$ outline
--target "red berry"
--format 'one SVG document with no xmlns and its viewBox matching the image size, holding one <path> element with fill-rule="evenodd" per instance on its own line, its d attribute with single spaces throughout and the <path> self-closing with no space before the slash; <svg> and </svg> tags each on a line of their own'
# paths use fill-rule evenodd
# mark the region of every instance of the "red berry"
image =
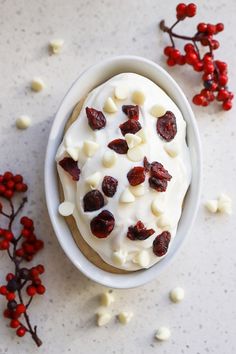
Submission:
<svg viewBox="0 0 236 354">
<path fill-rule="evenodd" d="M 14 182 L 17 183 L 21 183 L 23 181 L 23 177 L 22 176 L 18 174 L 19 175 L 15 175 L 13 178 Z"/>
<path fill-rule="evenodd" d="M 41 250 L 44 246 L 44 242 L 42 240 L 38 240 L 35 242 L 34 249 L 37 251 Z"/>
<path fill-rule="evenodd" d="M 12 328 L 16 328 L 20 326 L 20 322 L 16 319 L 12 319 L 10 323 L 10 327 Z"/>
<path fill-rule="evenodd" d="M 0 194 L 3 195 L 5 193 L 6 189 L 6 187 L 2 184 L 0 184 Z"/>
<path fill-rule="evenodd" d="M 26 290 L 27 294 L 31 297 L 35 295 L 36 293 L 37 292 L 35 287 L 31 285 L 29 285 Z"/>
<path fill-rule="evenodd" d="M 215 61 L 215 63 L 218 68 L 221 74 L 222 73 L 226 73 L 227 71 L 227 64 L 225 62 L 217 61 L 219 60 Z"/>
<path fill-rule="evenodd" d="M 219 101 L 223 101 L 227 100 L 229 96 L 229 92 L 225 89 L 220 89 L 217 96 L 217 100 Z"/>
<path fill-rule="evenodd" d="M 7 199 L 11 199 L 14 193 L 12 190 L 9 189 L 5 191 L 4 195 Z"/>
<path fill-rule="evenodd" d="M 104 128 L 106 124 L 106 119 L 103 113 L 93 108 L 86 107 L 86 113 L 88 121 L 88 123 L 92 130 L 99 130 Z"/>
<path fill-rule="evenodd" d="M 168 46 L 164 48 L 164 54 L 167 56 L 171 56 L 171 54 L 174 48 L 170 46 Z"/>
<path fill-rule="evenodd" d="M 222 108 L 223 106 L 224 111 L 225 109 L 226 111 L 231 109 L 232 107 L 232 101 L 228 99 L 229 100 L 225 100 L 227 101 L 223 102 Z"/>
<path fill-rule="evenodd" d="M 186 17 L 186 13 L 187 5 L 183 3 L 181 3 L 177 5 L 176 9 L 176 13 L 177 19 L 181 20 L 185 18 Z"/>
<path fill-rule="evenodd" d="M 14 237 L 13 233 L 10 231 L 6 230 L 4 234 L 4 236 L 5 240 L 10 241 L 12 241 Z"/>
<path fill-rule="evenodd" d="M 186 13 L 188 17 L 192 17 L 195 16 L 197 8 L 197 6 L 195 4 L 191 3 L 188 5 L 187 4 Z"/>
<path fill-rule="evenodd" d="M 0 289 L 0 294 L 4 296 L 7 295 L 8 291 L 6 287 L 7 286 L 1 286 Z"/>
<path fill-rule="evenodd" d="M 204 64 L 207 63 L 212 63 L 213 61 L 212 55 L 210 53 L 206 53 L 203 57 L 203 60 Z"/>
<path fill-rule="evenodd" d="M 20 314 L 25 313 L 26 309 L 26 308 L 24 304 L 19 304 L 16 306 L 16 310 L 15 310 L 17 314 Z"/>
<path fill-rule="evenodd" d="M 12 189 L 14 188 L 15 184 L 13 180 L 9 180 L 6 184 L 7 188 Z"/>
<path fill-rule="evenodd" d="M 218 82 L 220 86 L 225 86 L 227 84 L 228 80 L 228 79 L 227 75 L 220 75 L 218 79 Z"/>
<path fill-rule="evenodd" d="M 21 326 L 21 327 L 18 328 L 16 332 L 17 336 L 22 337 L 25 335 L 26 331 L 26 329 L 25 328 Z"/>
<path fill-rule="evenodd" d="M 168 58 L 166 62 L 168 66 L 172 66 L 176 65 L 176 61 L 174 59 L 170 58 Z"/>
<path fill-rule="evenodd" d="M 42 285 L 38 285 L 36 289 L 37 293 L 40 295 L 44 294 L 46 290 L 46 288 Z"/>
<path fill-rule="evenodd" d="M 216 26 L 216 31 L 219 32 L 223 31 L 224 29 L 224 24 L 222 23 L 218 23 Z"/>
<path fill-rule="evenodd" d="M 188 52 L 186 55 L 186 62 L 191 65 L 194 65 L 199 59 L 197 54 L 193 52 Z"/>
<path fill-rule="evenodd" d="M 180 58 L 181 54 L 179 50 L 178 49 L 174 49 L 171 53 L 171 58 L 175 60 L 176 61 Z"/>
<path fill-rule="evenodd" d="M 205 23 L 199 23 L 197 27 L 198 32 L 204 33 L 205 31 L 206 33 L 207 28 L 207 24 Z"/>
<path fill-rule="evenodd" d="M 184 47 L 184 49 L 186 53 L 195 51 L 194 45 L 190 43 L 187 43 Z"/>
<path fill-rule="evenodd" d="M 5 250 L 9 249 L 9 245 L 10 247 L 9 242 L 10 241 L 5 240 L 1 240 L 3 241 L 0 241 L 0 250 Z"/>
<path fill-rule="evenodd" d="M 21 248 L 19 249 L 17 249 L 15 253 L 16 255 L 16 256 L 20 257 L 24 256 L 25 253 L 23 249 Z"/>
<path fill-rule="evenodd" d="M 12 292 L 8 293 L 6 296 L 6 299 L 9 301 L 11 301 L 15 299 L 15 293 L 10 293 Z"/>
<path fill-rule="evenodd" d="M 21 231 L 21 235 L 25 238 L 27 238 L 31 235 L 31 231 L 28 229 L 24 229 Z"/>
<path fill-rule="evenodd" d="M 216 26 L 211 24 L 207 24 L 207 33 L 210 35 L 212 35 L 216 33 Z"/>
<path fill-rule="evenodd" d="M 193 99 L 193 103 L 197 105 L 202 105 L 202 104 L 204 100 L 203 96 L 200 94 L 198 94 L 194 96 Z"/>
<path fill-rule="evenodd" d="M 6 318 L 11 318 L 12 313 L 11 312 L 9 309 L 5 309 L 3 313 L 3 316 Z"/>
<path fill-rule="evenodd" d="M 34 252 L 34 248 L 33 245 L 32 245 L 28 243 L 23 243 L 22 246 L 23 244 L 23 248 L 26 254 L 31 255 L 32 255 L 36 252 Z"/>
<path fill-rule="evenodd" d="M 8 281 L 8 282 L 14 278 L 15 278 L 15 275 L 12 273 L 8 273 L 6 277 L 6 281 Z"/>
<path fill-rule="evenodd" d="M 10 172 L 8 171 L 4 173 L 3 178 L 4 181 L 8 181 L 12 179 L 13 178 L 13 174 Z"/>
<path fill-rule="evenodd" d="M 212 49 L 214 50 L 218 49 L 220 45 L 219 43 L 220 42 L 216 40 L 212 40 L 211 43 Z"/>
<path fill-rule="evenodd" d="M 25 216 L 23 217 L 22 217 L 20 221 L 23 226 L 28 229 L 32 229 L 33 227 L 33 220 Z"/>
<path fill-rule="evenodd" d="M 180 65 L 182 65 L 186 64 L 186 59 L 185 55 L 179 55 L 181 56 L 177 59 L 176 63 Z"/>
<path fill-rule="evenodd" d="M 195 63 L 194 66 L 193 65 L 195 71 L 200 72 L 203 70 L 203 63 L 200 61 L 199 61 Z"/>
<path fill-rule="evenodd" d="M 39 272 L 35 266 L 34 269 L 33 267 L 30 271 L 30 274 L 32 279 L 37 279 L 39 276 Z"/>
<path fill-rule="evenodd" d="M 40 264 L 36 266 L 37 270 L 39 273 L 39 274 L 43 274 L 45 271 L 45 269 L 43 265 Z"/>
<path fill-rule="evenodd" d="M 214 65 L 211 63 L 208 63 L 204 64 L 204 71 L 206 74 L 210 74 L 214 72 Z"/>
</svg>

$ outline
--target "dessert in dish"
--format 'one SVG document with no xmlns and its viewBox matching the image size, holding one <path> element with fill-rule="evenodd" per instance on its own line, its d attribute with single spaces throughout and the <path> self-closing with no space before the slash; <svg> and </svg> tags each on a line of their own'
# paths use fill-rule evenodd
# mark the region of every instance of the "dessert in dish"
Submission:
<svg viewBox="0 0 236 354">
<path fill-rule="evenodd" d="M 59 177 L 61 198 L 60 213 L 65 216 L 74 238 L 79 247 L 88 259 L 99 267 L 108 271 L 120 273 L 148 268 L 160 260 L 166 255 L 176 232 L 182 209 L 184 199 L 191 180 L 191 167 L 189 150 L 186 143 L 186 122 L 177 106 L 165 92 L 149 79 L 133 73 L 124 73 L 113 77 L 90 92 L 75 108 L 67 123 L 64 136 L 56 155 L 57 168 Z"/>
</svg>

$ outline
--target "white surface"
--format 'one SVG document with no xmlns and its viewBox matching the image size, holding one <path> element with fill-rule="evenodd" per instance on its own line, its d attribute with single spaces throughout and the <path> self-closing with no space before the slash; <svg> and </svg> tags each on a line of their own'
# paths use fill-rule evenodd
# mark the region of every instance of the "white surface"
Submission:
<svg viewBox="0 0 236 354">
<path fill-rule="evenodd" d="M 236 353 L 235 336 L 236 319 L 235 300 L 236 291 L 235 274 L 236 270 L 235 251 L 236 246 L 235 229 L 236 172 L 235 163 L 235 108 L 225 114 L 212 107 L 208 109 L 194 108 L 202 138 L 204 153 L 204 175 L 202 201 L 216 198 L 222 190 L 233 198 L 233 216 L 211 214 L 201 207 L 191 235 L 172 265 L 163 272 L 157 280 L 139 289 L 115 291 L 114 314 L 125 308 L 134 312 L 134 317 L 128 326 L 120 326 L 114 321 L 102 328 L 97 328 L 94 315 L 99 305 L 97 295 L 105 289 L 86 279 L 71 263 L 64 254 L 53 233 L 48 218 L 43 195 L 43 163 L 47 138 L 54 114 L 71 83 L 85 67 L 109 55 L 132 54 L 145 56 L 165 66 L 161 52 L 166 39 L 157 29 L 156 24 L 163 17 L 168 17 L 171 24 L 174 19 L 173 0 L 161 1 L 151 0 L 145 1 L 120 0 L 116 7 L 113 1 L 81 1 L 47 0 L 15 1 L 0 1 L 1 51 L 0 69 L 1 75 L 1 119 L 0 124 L 1 170 L 11 169 L 24 174 L 30 185 L 28 209 L 36 222 L 37 234 L 46 239 L 46 248 L 35 260 L 46 264 L 47 271 L 44 278 L 48 291 L 44 296 L 36 299 L 32 306 L 33 323 L 39 324 L 38 330 L 45 344 L 38 351 L 29 337 L 18 339 L 13 331 L 5 326 L 6 321 L 1 318 L 0 353 L 23 354 L 27 353 L 62 354 L 69 353 L 78 354 L 142 354 L 146 353 L 173 354 Z M 234 36 L 236 4 L 235 0 L 217 1 L 201 2 L 198 19 L 187 20 L 184 28 L 191 34 L 192 24 L 201 21 L 222 21 L 226 23 L 226 31 L 219 35 L 222 45 L 217 56 L 230 64 L 230 87 L 236 87 L 236 49 Z M 198 89 L 199 76 L 186 66 L 168 69 L 190 99 Z M 48 56 L 48 40 L 59 37 L 66 39 L 62 53 L 57 56 Z M 185 300 L 178 305 L 172 304 L 168 298 L 169 290 L 178 285 L 186 290 Z M 31 116 L 34 124 L 27 131 L 20 131 L 15 128 L 15 120 L 21 113 Z M 34 75 L 40 75 L 47 86 L 43 92 L 36 94 L 31 92 L 28 83 Z M 154 339 L 155 330 L 164 324 L 171 329 L 172 335 L 168 342 L 160 343 Z M 1 282 L 9 268 L 9 260 L 0 252 Z M 4 302 L 0 298 L 0 310 Z"/>
</svg>

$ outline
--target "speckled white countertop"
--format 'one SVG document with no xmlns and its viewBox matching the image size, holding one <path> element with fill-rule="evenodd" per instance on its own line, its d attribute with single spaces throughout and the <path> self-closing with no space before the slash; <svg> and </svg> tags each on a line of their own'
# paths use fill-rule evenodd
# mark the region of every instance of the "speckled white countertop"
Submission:
<svg viewBox="0 0 236 354">
<path fill-rule="evenodd" d="M 0 171 L 9 169 L 23 174 L 30 184 L 28 211 L 36 221 L 36 232 L 45 240 L 46 248 L 36 259 L 45 264 L 47 272 L 44 276 L 47 292 L 44 297 L 37 297 L 31 309 L 33 322 L 37 323 L 39 332 L 45 344 L 37 350 L 30 338 L 19 339 L 6 325 L 6 321 L 1 317 L 0 353 L 39 353 L 56 354 L 70 353 L 77 354 L 154 353 L 183 354 L 223 353 L 232 354 L 236 352 L 235 336 L 236 320 L 235 300 L 236 296 L 236 239 L 235 235 L 236 223 L 234 216 L 209 215 L 201 205 L 196 222 L 190 236 L 173 264 L 161 274 L 157 280 L 138 289 L 114 292 L 116 301 L 113 307 L 114 314 L 123 309 L 133 310 L 135 316 L 128 326 L 119 325 L 115 320 L 105 327 L 99 329 L 95 325 L 94 314 L 98 306 L 98 295 L 104 288 L 86 279 L 67 259 L 57 241 L 50 224 L 45 203 L 43 185 L 43 170 L 45 150 L 49 131 L 56 111 L 65 93 L 78 75 L 85 67 L 111 55 L 133 54 L 147 57 L 165 66 L 162 54 L 163 43 L 168 40 L 157 30 L 157 22 L 163 18 L 168 18 L 170 24 L 174 19 L 174 7 L 177 1 L 135 0 L 105 1 L 59 0 L 0 0 L 0 76 L 0 148 L 1 154 Z M 236 176 L 235 145 L 236 119 L 235 108 L 227 113 L 219 112 L 215 108 L 203 109 L 193 107 L 196 114 L 202 140 L 204 159 L 202 201 L 216 196 L 224 190 L 236 201 Z M 197 1 L 200 8 L 198 19 L 186 21 L 185 30 L 192 30 L 192 24 L 201 21 L 225 22 L 226 26 L 225 32 L 220 36 L 222 45 L 218 57 L 228 62 L 230 71 L 230 87 L 235 89 L 236 79 L 236 61 L 235 22 L 233 16 L 236 12 L 236 1 L 210 0 L 206 2 Z M 191 100 L 194 90 L 198 90 L 199 76 L 185 66 L 169 70 Z M 58 56 L 48 56 L 47 42 L 54 37 L 64 38 L 65 43 L 63 52 Z M 172 304 L 168 298 L 168 291 L 176 285 L 184 286 L 187 298 L 180 304 Z M 162 325 L 168 325 L 173 333 L 169 342 L 160 343 L 152 339 L 156 328 Z M 26 132 L 15 129 L 15 119 L 23 113 L 32 117 L 33 125 Z M 46 89 L 37 95 L 29 90 L 29 83 L 33 76 L 39 76 L 46 82 Z M 0 256 L 0 283 L 9 268 L 9 261 L 1 251 Z M 0 298 L 0 311 L 5 302 Z"/>
</svg>

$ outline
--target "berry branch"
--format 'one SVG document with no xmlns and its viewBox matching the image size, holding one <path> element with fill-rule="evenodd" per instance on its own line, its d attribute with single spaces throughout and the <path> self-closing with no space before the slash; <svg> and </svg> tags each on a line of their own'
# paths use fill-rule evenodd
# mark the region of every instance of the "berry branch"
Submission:
<svg viewBox="0 0 236 354">
<path fill-rule="evenodd" d="M 21 338 L 28 332 L 38 347 L 42 345 L 42 341 L 37 334 L 37 326 L 32 326 L 30 320 L 28 309 L 33 299 L 36 294 L 43 295 L 46 289 L 43 285 L 39 276 L 44 273 L 44 266 L 40 264 L 31 268 L 21 267 L 21 264 L 24 260 L 30 262 L 35 254 L 42 249 L 44 245 L 43 241 L 38 239 L 34 233 L 34 225 L 33 220 L 25 216 L 21 217 L 20 222 L 22 229 L 17 237 L 13 232 L 13 224 L 16 218 L 23 208 L 27 201 L 27 197 L 23 197 L 21 202 L 16 211 L 13 202 L 14 193 L 19 193 L 26 192 L 28 188 L 21 175 L 14 175 L 10 172 L 6 172 L 0 176 L 0 197 L 8 204 L 9 214 L 3 209 L 3 205 L 0 201 L 0 214 L 7 219 L 7 228 L 0 228 L 0 250 L 7 251 L 9 257 L 14 264 L 14 273 L 8 273 L 6 277 L 7 284 L 0 286 L 0 295 L 3 295 L 7 301 L 7 307 L 3 313 L 4 317 L 10 319 L 10 327 L 16 330 L 16 334 Z M 24 301 L 23 290 L 26 285 L 28 285 L 25 292 L 27 297 L 26 303 Z"/>
<path fill-rule="evenodd" d="M 176 13 L 177 21 L 170 27 L 166 26 L 164 19 L 160 23 L 160 29 L 164 32 L 168 34 L 172 45 L 164 48 L 164 53 L 167 57 L 167 65 L 171 66 L 188 64 L 197 72 L 203 72 L 202 78 L 204 88 L 197 94 L 193 98 L 193 103 L 197 105 L 208 106 L 210 102 L 217 101 L 222 102 L 222 108 L 229 111 L 232 107 L 233 93 L 228 90 L 227 84 L 228 80 L 227 71 L 227 65 L 224 61 L 215 60 L 214 51 L 219 48 L 220 44 L 213 36 L 224 30 L 224 25 L 221 23 L 214 25 L 213 24 L 199 23 L 197 27 L 197 32 L 192 36 L 181 35 L 173 31 L 177 24 L 189 17 L 195 17 L 197 8 L 196 5 L 192 3 L 187 5 L 183 3 L 179 3 L 176 8 Z M 175 40 L 173 39 L 180 39 L 188 42 L 184 47 L 185 54 L 181 54 L 180 50 L 176 49 Z M 199 45 L 205 46 L 208 50 L 206 53 L 201 55 L 201 49 Z"/>
</svg>

